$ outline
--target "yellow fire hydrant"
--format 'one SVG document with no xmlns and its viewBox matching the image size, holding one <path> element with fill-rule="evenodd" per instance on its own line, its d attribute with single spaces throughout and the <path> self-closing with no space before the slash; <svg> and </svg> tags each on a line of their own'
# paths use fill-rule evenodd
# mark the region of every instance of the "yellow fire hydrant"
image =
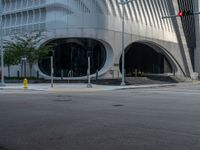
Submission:
<svg viewBox="0 0 200 150">
<path fill-rule="evenodd" d="M 23 81 L 23 83 L 24 89 L 28 89 L 28 80 L 25 78 Z"/>
</svg>

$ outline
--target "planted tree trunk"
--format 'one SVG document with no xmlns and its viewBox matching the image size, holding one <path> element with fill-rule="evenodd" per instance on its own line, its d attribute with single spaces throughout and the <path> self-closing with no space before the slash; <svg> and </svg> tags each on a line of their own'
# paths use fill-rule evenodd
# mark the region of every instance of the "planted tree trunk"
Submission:
<svg viewBox="0 0 200 150">
<path fill-rule="evenodd" d="M 32 77 L 32 69 L 33 65 L 31 64 L 29 64 L 30 70 L 30 77 Z"/>
<path fill-rule="evenodd" d="M 8 67 L 8 77 L 10 77 L 10 66 L 6 66 Z"/>
</svg>

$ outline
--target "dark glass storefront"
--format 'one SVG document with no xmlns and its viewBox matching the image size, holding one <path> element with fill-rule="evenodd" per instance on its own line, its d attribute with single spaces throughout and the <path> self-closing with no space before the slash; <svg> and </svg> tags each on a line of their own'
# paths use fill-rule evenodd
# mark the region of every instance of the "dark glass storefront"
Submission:
<svg viewBox="0 0 200 150">
<path fill-rule="evenodd" d="M 129 76 L 133 76 L 136 71 L 139 72 L 146 74 L 155 74 L 172 73 L 172 67 L 168 60 L 167 59 L 162 53 L 158 53 L 156 50 L 149 46 L 141 43 L 134 43 L 126 49 L 125 59 L 125 63 L 126 75 Z M 121 59 L 120 61 L 120 67 L 121 65 Z"/>
<path fill-rule="evenodd" d="M 61 77 L 63 74 L 63 77 L 80 77 L 85 76 L 87 75 L 88 61 L 88 56 L 90 56 L 91 62 L 91 74 L 93 74 L 100 70 L 104 66 L 106 59 L 106 52 L 105 48 L 102 43 L 96 40 L 90 39 L 79 39 L 72 38 L 68 39 L 57 39 L 48 43 L 50 44 L 52 43 L 56 45 L 54 48 L 54 76 L 57 77 Z M 40 60 L 39 59 L 38 65 L 40 69 L 44 74 L 49 75 L 50 75 L 50 59 L 47 55 L 47 57 Z"/>
</svg>

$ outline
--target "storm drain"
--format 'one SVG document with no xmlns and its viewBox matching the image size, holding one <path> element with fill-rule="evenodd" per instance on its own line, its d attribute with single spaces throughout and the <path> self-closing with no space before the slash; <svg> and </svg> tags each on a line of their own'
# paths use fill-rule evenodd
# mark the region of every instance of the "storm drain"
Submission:
<svg viewBox="0 0 200 150">
<path fill-rule="evenodd" d="M 70 95 L 57 95 L 55 100 L 53 101 L 60 102 L 68 102 L 72 101 L 72 96 Z"/>
<path fill-rule="evenodd" d="M 57 98 L 66 97 L 71 98 L 73 96 L 69 95 L 58 95 L 56 96 Z"/>
<path fill-rule="evenodd" d="M 73 100 L 71 99 L 56 99 L 53 101 L 60 102 L 69 102 Z"/>
<path fill-rule="evenodd" d="M 121 107 L 125 105 L 120 104 L 116 104 L 111 106 L 116 107 Z"/>
</svg>

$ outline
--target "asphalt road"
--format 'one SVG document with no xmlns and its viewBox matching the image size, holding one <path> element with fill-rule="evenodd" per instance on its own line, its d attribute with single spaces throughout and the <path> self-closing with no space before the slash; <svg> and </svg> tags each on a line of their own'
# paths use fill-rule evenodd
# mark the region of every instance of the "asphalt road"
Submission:
<svg viewBox="0 0 200 150">
<path fill-rule="evenodd" d="M 52 93 L 32 91 L 26 93 L 19 91 L 4 91 L 0 90 L 0 150 L 200 150 L 200 85 L 188 86 L 162 88 L 142 89 L 122 90 L 102 92 L 80 93 Z"/>
</svg>

